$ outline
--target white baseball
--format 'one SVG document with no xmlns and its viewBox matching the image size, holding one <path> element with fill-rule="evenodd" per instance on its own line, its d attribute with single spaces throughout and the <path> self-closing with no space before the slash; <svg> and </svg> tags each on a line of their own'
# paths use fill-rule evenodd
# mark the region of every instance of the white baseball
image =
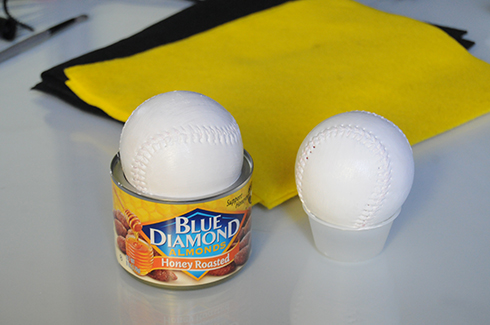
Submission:
<svg viewBox="0 0 490 325">
<path fill-rule="evenodd" d="M 359 111 L 354 111 L 336 115 L 320 123 L 305 138 L 298 151 L 295 168 L 295 176 L 298 193 L 304 208 L 317 217 L 329 223 L 346 228 L 361 228 L 373 226 L 388 219 L 400 210 L 411 189 L 414 176 L 414 165 L 412 149 L 403 132 L 394 124 L 381 116 L 371 113 Z"/>
<path fill-rule="evenodd" d="M 123 172 L 129 183 L 142 193 L 165 198 L 181 200 L 196 199 L 216 194 L 228 188 L 240 177 L 243 160 L 243 146 L 239 128 L 233 116 L 217 102 L 201 94 L 187 91 L 174 91 L 155 96 L 142 103 L 132 114 L 124 125 L 120 140 L 120 155 Z"/>
</svg>

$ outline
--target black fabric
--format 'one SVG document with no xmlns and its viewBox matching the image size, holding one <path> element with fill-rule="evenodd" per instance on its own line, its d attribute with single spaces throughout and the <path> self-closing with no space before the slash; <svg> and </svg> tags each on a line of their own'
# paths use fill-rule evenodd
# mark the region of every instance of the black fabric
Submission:
<svg viewBox="0 0 490 325">
<path fill-rule="evenodd" d="M 81 109 L 100 115 L 107 116 L 103 111 L 96 107 L 89 105 L 77 97 L 65 84 L 67 78 L 64 73 L 64 69 L 76 65 L 84 64 L 125 57 L 162 45 L 177 41 L 247 15 L 287 2 L 287 0 L 209 0 L 198 2 L 190 7 L 153 25 L 134 35 L 108 46 L 86 54 L 49 69 L 41 74 L 42 81 L 32 88 L 41 91 L 53 95 Z"/>
<path fill-rule="evenodd" d="M 463 36 L 467 34 L 467 31 L 445 26 L 438 25 L 434 25 L 442 30 L 452 37 L 466 49 L 469 49 L 476 43 L 472 41 L 464 39 Z"/>
</svg>

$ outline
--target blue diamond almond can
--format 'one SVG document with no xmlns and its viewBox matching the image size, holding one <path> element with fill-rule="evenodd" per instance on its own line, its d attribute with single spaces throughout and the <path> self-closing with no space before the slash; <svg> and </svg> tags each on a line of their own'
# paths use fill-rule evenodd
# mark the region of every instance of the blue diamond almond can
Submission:
<svg viewBox="0 0 490 325">
<path fill-rule="evenodd" d="M 114 239 L 117 262 L 128 272 L 142 281 L 152 285 L 177 289 L 190 289 L 217 284 L 231 277 L 242 269 L 250 256 L 251 248 L 251 203 L 253 162 L 251 156 L 244 150 L 244 161 L 240 177 L 231 187 L 217 195 L 194 201 L 170 201 L 148 196 L 139 192 L 125 179 L 121 166 L 119 155 L 115 156 L 111 164 L 112 189 L 113 193 Z"/>
</svg>

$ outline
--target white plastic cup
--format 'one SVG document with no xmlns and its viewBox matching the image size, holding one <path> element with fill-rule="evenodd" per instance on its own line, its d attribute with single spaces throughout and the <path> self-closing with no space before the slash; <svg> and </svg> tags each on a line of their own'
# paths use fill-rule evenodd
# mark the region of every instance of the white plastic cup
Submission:
<svg viewBox="0 0 490 325">
<path fill-rule="evenodd" d="M 303 207 L 309 218 L 311 228 L 316 248 L 324 255 L 334 260 L 342 262 L 361 262 L 366 261 L 380 254 L 384 247 L 394 219 L 401 213 L 401 208 L 391 217 L 385 221 L 376 225 L 366 228 L 360 228 L 356 229 L 343 227 L 331 224 L 320 219 L 314 215 L 307 209 Z"/>
</svg>

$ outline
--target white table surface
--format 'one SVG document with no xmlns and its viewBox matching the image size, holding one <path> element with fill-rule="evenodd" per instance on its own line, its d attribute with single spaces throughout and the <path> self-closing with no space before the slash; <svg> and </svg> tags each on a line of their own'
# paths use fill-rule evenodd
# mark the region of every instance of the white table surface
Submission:
<svg viewBox="0 0 490 325">
<path fill-rule="evenodd" d="M 53 97 L 30 88 L 40 81 L 40 73 L 71 58 L 112 43 L 190 5 L 184 1 L 125 1 L 28 0 L 10 1 L 11 13 L 41 30 L 78 14 L 88 13 L 89 20 L 0 65 L 0 324 L 339 324 L 348 323 L 377 324 L 490 324 L 490 116 L 484 116 L 451 131 L 414 146 L 416 174 L 412 191 L 393 227 L 382 255 L 364 263 L 344 264 L 330 261 L 315 250 L 307 218 L 297 197 L 270 211 L 257 205 L 253 209 L 253 253 L 245 268 L 231 280 L 210 288 L 188 291 L 174 291 L 152 287 L 139 282 L 116 263 L 113 244 L 111 186 L 109 164 L 117 149 L 122 124 L 83 112 Z M 467 38 L 477 42 L 469 52 L 490 63 L 490 2 L 486 0 L 361 0 L 366 4 L 382 10 L 406 15 L 421 20 L 468 30 Z M 0 40 L 0 50 L 9 45 Z M 20 32 L 20 39 L 28 34 Z"/>
</svg>

